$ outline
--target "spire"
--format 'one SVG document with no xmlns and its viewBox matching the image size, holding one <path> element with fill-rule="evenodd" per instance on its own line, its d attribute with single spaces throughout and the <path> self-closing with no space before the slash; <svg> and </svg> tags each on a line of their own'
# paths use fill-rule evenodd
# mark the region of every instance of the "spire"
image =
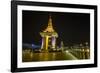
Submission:
<svg viewBox="0 0 100 73">
<path fill-rule="evenodd" d="M 46 29 L 45 28 L 44 32 L 54 32 L 53 26 L 52 23 L 51 13 L 49 16 L 49 18 L 48 25 Z"/>
<path fill-rule="evenodd" d="M 52 25 L 52 21 L 51 14 L 49 16 L 48 26 L 50 27 L 54 27 Z"/>
</svg>

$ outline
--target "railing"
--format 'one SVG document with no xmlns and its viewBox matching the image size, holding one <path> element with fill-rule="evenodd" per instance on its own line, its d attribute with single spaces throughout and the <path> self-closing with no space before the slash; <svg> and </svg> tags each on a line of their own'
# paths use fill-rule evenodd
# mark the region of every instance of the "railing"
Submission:
<svg viewBox="0 0 100 73">
<path fill-rule="evenodd" d="M 90 57 L 90 49 L 88 48 L 84 48 L 76 49 L 75 48 L 67 50 L 72 54 L 79 59 L 89 59 Z"/>
</svg>

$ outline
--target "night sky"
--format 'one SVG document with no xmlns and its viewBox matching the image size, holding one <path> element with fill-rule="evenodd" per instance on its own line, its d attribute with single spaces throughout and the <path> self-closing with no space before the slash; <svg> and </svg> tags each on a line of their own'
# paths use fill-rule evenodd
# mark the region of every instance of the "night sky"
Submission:
<svg viewBox="0 0 100 73">
<path fill-rule="evenodd" d="M 23 24 L 22 27 L 23 43 L 28 43 L 32 44 L 33 43 L 39 45 L 41 44 L 41 39 L 40 32 L 44 30 L 45 29 L 46 29 L 48 23 L 49 15 L 50 14 L 51 14 L 53 26 L 55 31 L 58 33 L 57 44 L 58 46 L 62 40 L 63 41 L 65 45 L 73 44 L 77 44 L 86 42 L 90 42 L 90 14 L 82 13 L 69 13 L 65 12 L 67 13 L 61 12 L 51 12 L 35 11 L 26 11 L 26 10 L 22 12 L 22 21 L 23 19 L 22 24 Z"/>
</svg>

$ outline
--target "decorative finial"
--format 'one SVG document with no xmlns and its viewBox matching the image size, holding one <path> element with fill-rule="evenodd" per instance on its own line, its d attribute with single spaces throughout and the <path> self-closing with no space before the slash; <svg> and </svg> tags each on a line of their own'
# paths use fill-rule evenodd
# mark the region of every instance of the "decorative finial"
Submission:
<svg viewBox="0 0 100 73">
<path fill-rule="evenodd" d="M 51 26 L 52 28 L 52 21 L 51 14 L 49 14 L 49 19 L 48 26 Z"/>
<path fill-rule="evenodd" d="M 49 15 L 50 19 L 51 17 L 51 12 Z"/>
</svg>

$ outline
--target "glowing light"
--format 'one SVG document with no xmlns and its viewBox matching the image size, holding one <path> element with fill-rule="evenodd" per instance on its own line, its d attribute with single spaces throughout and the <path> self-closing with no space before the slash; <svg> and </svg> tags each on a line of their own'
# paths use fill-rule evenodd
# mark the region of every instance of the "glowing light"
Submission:
<svg viewBox="0 0 100 73">
<path fill-rule="evenodd" d="M 68 53 L 70 51 L 67 50 L 66 52 Z"/>
</svg>

